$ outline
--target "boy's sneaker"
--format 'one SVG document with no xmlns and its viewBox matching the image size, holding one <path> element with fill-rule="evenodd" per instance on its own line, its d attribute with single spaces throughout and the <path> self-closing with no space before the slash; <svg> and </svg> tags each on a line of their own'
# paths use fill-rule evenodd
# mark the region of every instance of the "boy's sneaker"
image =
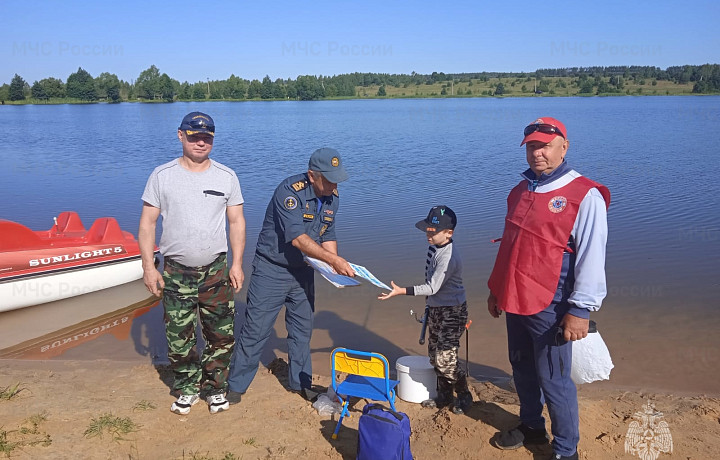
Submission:
<svg viewBox="0 0 720 460">
<path fill-rule="evenodd" d="M 171 412 L 181 415 L 186 415 L 190 412 L 191 406 L 197 403 L 200 399 L 198 394 L 191 395 L 180 395 L 170 408 Z"/>
<path fill-rule="evenodd" d="M 452 401 L 444 398 L 438 397 L 434 399 L 428 399 L 421 402 L 421 407 L 429 409 L 441 409 L 449 406 Z"/>
<path fill-rule="evenodd" d="M 507 450 L 518 449 L 524 445 L 539 444 L 546 444 L 549 440 L 548 434 L 544 428 L 540 429 L 534 429 L 529 427 L 523 423 L 508 431 L 501 432 L 497 440 L 496 445 L 499 449 Z"/>
<path fill-rule="evenodd" d="M 229 403 L 224 394 L 220 393 L 221 394 L 214 394 L 207 397 L 207 402 L 209 406 L 210 413 L 213 414 L 224 411 L 229 409 Z"/>
<path fill-rule="evenodd" d="M 473 405 L 473 401 L 471 393 L 468 391 L 458 395 L 454 402 L 452 410 L 453 413 L 459 415 L 465 414 Z"/>
<path fill-rule="evenodd" d="M 438 378 L 437 396 L 435 398 L 422 401 L 420 405 L 424 408 L 435 409 L 441 409 L 450 405 L 453 401 L 453 389 L 452 385 Z"/>
</svg>

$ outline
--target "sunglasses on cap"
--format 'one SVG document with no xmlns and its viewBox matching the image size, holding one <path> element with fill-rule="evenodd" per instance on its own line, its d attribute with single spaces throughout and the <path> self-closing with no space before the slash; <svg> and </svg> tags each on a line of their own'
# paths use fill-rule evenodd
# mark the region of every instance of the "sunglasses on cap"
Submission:
<svg viewBox="0 0 720 460">
<path fill-rule="evenodd" d="M 194 130 L 205 129 L 210 132 L 214 133 L 215 129 L 215 126 L 207 123 L 204 119 L 193 119 L 185 124 L 190 127 L 184 129 L 190 129 Z"/>
<path fill-rule="evenodd" d="M 551 124 L 539 123 L 535 123 L 527 126 L 524 130 L 524 136 L 527 136 L 535 132 L 540 132 L 544 134 L 555 134 L 559 135 L 565 139 L 566 137 L 564 133 L 556 126 Z"/>
</svg>

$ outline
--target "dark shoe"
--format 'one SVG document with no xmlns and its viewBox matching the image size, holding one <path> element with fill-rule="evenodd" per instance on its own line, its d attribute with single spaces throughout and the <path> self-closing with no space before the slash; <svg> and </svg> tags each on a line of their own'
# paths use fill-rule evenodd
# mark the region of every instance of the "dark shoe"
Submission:
<svg viewBox="0 0 720 460">
<path fill-rule="evenodd" d="M 558 454 L 553 453 L 549 458 L 549 460 L 578 460 L 578 455 L 577 450 L 573 455 L 569 456 L 562 456 Z"/>
<path fill-rule="evenodd" d="M 431 399 L 425 400 L 421 402 L 421 407 L 425 408 L 434 409 L 441 409 L 450 405 L 450 402 L 447 400 L 439 398 Z"/>
<path fill-rule="evenodd" d="M 495 446 L 503 450 L 511 450 L 520 448 L 524 445 L 545 444 L 550 440 L 545 429 L 533 429 L 522 423 L 511 430 L 500 433 Z"/>
<path fill-rule="evenodd" d="M 459 415 L 464 414 L 472 407 L 473 401 L 470 391 L 459 394 L 455 400 L 453 407 L 452 412 Z"/>
<path fill-rule="evenodd" d="M 426 409 L 441 409 L 448 406 L 452 403 L 452 384 L 442 377 L 437 377 L 437 396 L 433 399 L 427 399 L 419 404 Z"/>
<path fill-rule="evenodd" d="M 309 402 L 314 403 L 317 399 L 321 393 L 314 389 L 308 388 L 303 388 L 300 390 L 291 390 L 292 392 L 300 395 L 304 399 Z"/>
<path fill-rule="evenodd" d="M 441 409 L 450 405 L 453 399 L 453 385 L 445 379 L 438 376 L 437 381 L 437 396 L 433 399 L 429 399 L 421 402 L 421 406 L 425 408 L 436 409 Z"/>
<path fill-rule="evenodd" d="M 229 403 L 230 405 L 234 405 L 240 403 L 242 393 L 237 392 L 230 390 L 229 389 L 226 395 L 226 399 Z"/>
<path fill-rule="evenodd" d="M 316 401 L 320 394 L 319 392 L 313 389 L 309 388 L 304 388 L 301 392 L 302 395 L 305 400 L 310 402 L 313 403 Z"/>
</svg>

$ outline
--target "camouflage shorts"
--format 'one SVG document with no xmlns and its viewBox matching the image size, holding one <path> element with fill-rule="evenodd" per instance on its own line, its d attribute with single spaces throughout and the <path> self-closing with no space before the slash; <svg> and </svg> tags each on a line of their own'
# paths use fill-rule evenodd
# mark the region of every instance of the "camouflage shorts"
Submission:
<svg viewBox="0 0 720 460">
<path fill-rule="evenodd" d="M 186 267 L 166 257 L 163 276 L 165 287 L 163 292 L 166 332 L 169 350 L 168 357 L 173 369 L 175 379 L 173 389 L 182 394 L 196 394 L 199 390 L 211 394 L 226 392 L 228 368 L 234 345 L 233 325 L 234 321 L 234 304 L 232 287 L 229 281 L 229 272 L 226 255 L 222 254 L 210 264 L 200 267 Z M 198 356 L 196 330 L 199 319 L 205 344 L 201 359 Z"/>
</svg>

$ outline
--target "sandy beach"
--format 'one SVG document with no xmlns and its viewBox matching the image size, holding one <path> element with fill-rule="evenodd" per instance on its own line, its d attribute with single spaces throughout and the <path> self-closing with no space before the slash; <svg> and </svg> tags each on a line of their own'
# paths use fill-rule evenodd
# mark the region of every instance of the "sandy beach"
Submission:
<svg viewBox="0 0 720 460">
<path fill-rule="evenodd" d="M 52 304 L 6 313 L 2 317 L 3 340 L 0 350 L 0 390 L 17 389 L 15 396 L 0 399 L 0 454 L 19 459 L 273 459 L 277 458 L 354 459 L 357 440 L 357 422 L 365 400 L 355 401 L 337 440 L 330 439 L 337 416 L 322 416 L 300 396 L 287 391 L 287 352 L 282 314 L 263 355 L 261 369 L 242 402 L 222 414 L 210 415 L 204 402 L 194 406 L 189 416 L 171 414 L 170 374 L 158 354 L 162 336 L 162 311 L 137 283 Z M 616 366 L 610 380 L 578 386 L 581 422 L 580 459 L 633 458 L 625 449 L 626 434 L 636 414 L 642 413 L 648 401 L 655 406 L 654 421 L 666 421 L 673 440 L 673 456 L 688 459 L 710 459 L 720 447 L 720 401 L 717 397 L 715 339 L 701 336 L 688 343 L 673 337 L 673 321 L 664 321 L 643 336 L 631 327 L 635 317 L 609 307 L 597 314 Z M 468 357 L 475 404 L 466 415 L 420 408 L 419 404 L 397 400 L 397 408 L 410 416 L 412 431 L 412 451 L 417 459 L 546 458 L 551 447 L 502 451 L 491 445 L 497 432 L 515 426 L 520 406 L 510 384 L 503 322 L 484 317 L 479 296 L 473 296 Z M 329 352 L 336 346 L 381 351 L 393 364 L 399 356 L 425 354 L 425 348 L 417 343 L 419 327 L 402 302 L 377 304 L 372 289 L 337 290 L 318 284 L 318 306 L 312 344 L 315 385 L 330 386 Z M 99 420 L 122 421 L 133 430 L 118 437 L 97 428 Z M 87 320 L 90 307 L 102 315 Z M 666 347 L 677 353 L 656 353 Z M 242 310 L 241 293 L 235 299 Z"/>
<path fill-rule="evenodd" d="M 204 403 L 197 404 L 187 416 L 178 416 L 167 410 L 173 399 L 169 394 L 167 368 L 106 360 L 86 361 L 25 361 L 5 360 L 0 362 L 0 389 L 20 383 L 19 392 L 9 400 L 0 400 L 0 452 L 14 459 L 344 459 L 354 459 L 357 440 L 358 415 L 364 404 L 363 400 L 356 401 L 336 440 L 330 438 L 336 422 L 329 416 L 320 416 L 313 407 L 299 396 L 286 390 L 286 361 L 279 357 L 268 367 L 263 366 L 242 402 L 223 413 L 211 415 Z M 624 459 L 633 457 L 624 450 L 625 437 L 634 415 L 650 400 L 667 423 L 673 438 L 673 458 L 694 459 L 714 458 L 720 446 L 720 400 L 704 396 L 676 396 L 668 394 L 605 390 L 587 385 L 580 388 L 581 437 L 579 452 L 582 459 Z M 410 416 L 412 429 L 411 446 L 416 459 L 544 459 L 550 452 L 549 446 L 511 451 L 501 451 L 490 445 L 497 431 L 511 427 L 517 422 L 518 402 L 514 393 L 505 388 L 473 379 L 474 405 L 466 415 L 456 415 L 445 409 L 440 411 L 424 409 L 419 405 L 398 400 L 397 408 Z M 133 425 L 133 431 L 114 439 L 110 431 L 102 431 L 102 436 L 89 436 L 93 424 L 108 414 Z M 328 386 L 329 377 L 314 376 L 314 384 Z"/>
</svg>

